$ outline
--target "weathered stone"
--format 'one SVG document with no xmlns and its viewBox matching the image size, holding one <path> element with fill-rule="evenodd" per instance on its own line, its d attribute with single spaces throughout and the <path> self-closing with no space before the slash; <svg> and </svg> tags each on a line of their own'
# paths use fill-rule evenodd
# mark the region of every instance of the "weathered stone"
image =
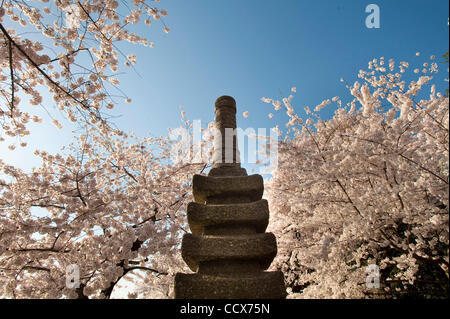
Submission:
<svg viewBox="0 0 450 319">
<path fill-rule="evenodd" d="M 254 261 L 259 262 L 262 270 L 267 269 L 275 256 L 277 252 L 276 241 L 275 236 L 271 233 L 264 233 L 260 234 L 243 235 L 227 236 L 212 236 L 185 234 L 183 238 L 181 250 L 183 259 L 192 271 L 197 271 L 199 263 L 209 261 L 228 260 Z"/>
<path fill-rule="evenodd" d="M 255 202 L 238 204 L 218 205 L 206 205 L 193 202 L 189 203 L 187 210 L 188 223 L 193 234 L 200 234 L 210 235 L 219 234 L 217 230 L 224 229 L 235 229 L 231 226 L 246 227 L 249 232 L 264 233 L 267 227 L 269 218 L 269 210 L 267 200 L 263 199 Z M 233 234 L 238 233 L 230 231 L 223 233 Z"/>
<path fill-rule="evenodd" d="M 233 134 L 224 139 L 224 133 L 227 128 L 236 128 L 236 104 L 233 98 L 226 96 L 217 99 L 215 104 L 216 128 L 220 134 L 215 140 L 213 166 L 208 176 L 193 175 L 193 193 L 195 202 L 188 204 L 188 223 L 193 234 L 184 234 L 181 249 L 182 257 L 192 271 L 197 274 L 177 274 L 175 278 L 175 298 L 285 298 L 286 294 L 282 272 L 264 272 L 270 265 L 277 253 L 276 237 L 271 233 L 265 233 L 269 219 L 268 201 L 261 199 L 264 189 L 263 178 L 259 175 L 250 175 L 240 166 L 236 138 Z M 224 159 L 232 154 L 232 162 L 226 163 Z M 225 145 L 224 140 L 230 140 L 233 145 Z M 228 156 L 223 155 L 228 150 Z"/>
<path fill-rule="evenodd" d="M 220 96 L 215 103 L 215 124 L 216 132 L 214 150 L 213 168 L 228 167 L 240 168 L 240 166 L 237 149 L 237 141 L 236 136 L 233 136 L 232 141 L 233 145 L 226 145 L 226 129 L 236 129 L 236 102 L 231 96 Z M 226 163 L 226 149 L 229 148 L 233 150 L 231 161 L 231 163 Z"/>
<path fill-rule="evenodd" d="M 247 176 L 247 173 L 245 169 L 239 167 L 234 166 L 230 167 L 214 167 L 209 171 L 208 176 Z"/>
<path fill-rule="evenodd" d="M 232 202 L 242 203 L 256 201 L 261 199 L 263 194 L 264 188 L 263 180 L 261 175 L 239 176 L 211 177 L 212 176 L 193 175 L 193 192 L 194 198 L 197 203 L 207 204 L 234 203 Z"/>
<path fill-rule="evenodd" d="M 187 274 L 177 273 L 175 279 L 175 296 L 180 299 L 275 299 L 280 299 L 285 298 L 286 294 L 282 272 L 277 271 L 275 272 L 262 272 L 251 274 L 246 274 L 234 277 L 200 274 Z"/>
<path fill-rule="evenodd" d="M 224 260 L 218 260 L 206 261 L 200 262 L 197 273 L 201 274 L 205 274 L 223 276 L 241 276 L 247 273 L 258 273 L 262 271 L 262 267 L 259 261 L 255 260 L 239 260 L 228 259 Z"/>
</svg>

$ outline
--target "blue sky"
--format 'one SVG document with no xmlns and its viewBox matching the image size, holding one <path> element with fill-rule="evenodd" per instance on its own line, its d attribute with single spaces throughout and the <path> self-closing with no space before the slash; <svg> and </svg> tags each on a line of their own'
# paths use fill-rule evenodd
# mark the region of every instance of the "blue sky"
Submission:
<svg viewBox="0 0 450 319">
<path fill-rule="evenodd" d="M 166 135 L 168 127 L 178 127 L 181 122 L 179 105 L 183 105 L 189 119 L 199 119 L 206 124 L 214 119 L 213 100 L 222 95 L 231 95 L 238 101 L 238 125 L 243 128 L 268 128 L 285 123 L 286 117 L 283 111 L 274 112 L 271 106 L 260 101 L 261 97 L 281 98 L 280 92 L 287 96 L 291 87 L 298 87 L 292 104 L 300 115 L 304 115 L 303 108 L 306 104 L 313 107 L 325 99 L 335 96 L 346 96 L 346 89 L 339 80 L 342 76 L 351 83 L 357 79 L 358 70 L 367 68 L 367 61 L 383 56 L 419 66 L 433 55 L 439 57 L 448 50 L 448 0 L 413 1 L 407 0 L 360 1 L 312 0 L 255 1 L 162 0 L 159 5 L 169 12 L 164 21 L 170 29 L 169 35 L 162 32 L 163 26 L 156 20 L 150 28 L 142 24 L 139 28 L 155 44 L 154 48 L 120 45 L 123 52 L 137 54 L 137 73 L 127 68 L 127 73 L 120 76 L 121 88 L 134 101 L 130 104 L 119 105 L 113 114 L 122 116 L 113 121 L 122 129 L 135 131 L 139 137 L 150 132 L 157 135 Z M 29 148 L 10 152 L 5 143 L 0 144 L 1 159 L 26 168 L 38 165 L 32 154 L 35 148 L 55 151 L 73 138 L 69 128 L 58 132 L 51 124 L 36 130 L 27 140 Z M 380 7 L 381 23 L 379 30 L 365 28 L 366 6 L 371 3 Z M 442 67 L 436 78 L 443 88 L 448 84 L 442 80 L 448 76 L 447 67 Z M 325 119 L 335 111 L 331 108 L 320 113 Z M 249 118 L 242 117 L 242 111 L 249 111 Z M 276 115 L 272 120 L 267 117 L 270 111 Z M 422 56 L 414 56 L 418 50 Z M 51 119 L 43 117 L 48 124 Z"/>
</svg>

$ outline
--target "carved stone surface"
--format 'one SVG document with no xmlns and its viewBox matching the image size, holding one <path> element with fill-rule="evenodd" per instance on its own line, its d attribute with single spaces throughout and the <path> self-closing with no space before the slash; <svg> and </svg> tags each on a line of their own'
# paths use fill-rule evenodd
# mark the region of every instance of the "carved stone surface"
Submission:
<svg viewBox="0 0 450 319">
<path fill-rule="evenodd" d="M 266 200 L 260 200 L 254 202 L 238 204 L 218 205 L 208 205 L 192 202 L 187 206 L 188 216 L 188 220 L 192 234 L 205 235 L 212 235 L 216 234 L 217 229 L 232 230 L 238 225 L 247 227 L 249 230 L 245 233 L 264 233 L 268 224 L 269 214 L 268 204 Z"/>
<path fill-rule="evenodd" d="M 230 141 L 226 141 L 227 134 L 236 129 L 236 102 L 231 96 L 220 96 L 215 103 L 215 127 L 216 131 L 215 136 L 213 166 L 209 173 L 209 176 L 247 176 L 246 170 L 241 168 L 239 161 L 239 154 L 237 144 L 237 139 L 235 134 L 229 135 L 227 137 L 231 137 Z M 227 153 L 227 149 L 232 153 L 229 159 L 226 158 Z"/>
<path fill-rule="evenodd" d="M 264 187 L 263 180 L 260 175 L 240 176 L 225 176 L 217 177 L 194 175 L 193 180 L 193 190 L 194 198 L 197 203 L 215 204 L 238 203 L 246 203 L 259 200 L 262 198 Z"/>
<path fill-rule="evenodd" d="M 186 274 L 178 273 L 175 277 L 175 298 L 183 299 L 190 298 L 198 299 L 215 298 L 225 299 L 234 298 L 285 298 L 286 294 L 282 272 L 266 272 L 277 253 L 276 239 L 272 233 L 265 233 L 269 218 L 269 211 L 267 201 L 262 199 L 264 189 L 263 178 L 259 175 L 247 175 L 246 170 L 240 167 L 236 136 L 224 138 L 226 128 L 236 129 L 236 103 L 232 97 L 222 96 L 215 102 L 216 128 L 220 133 L 215 143 L 215 155 L 212 168 L 208 176 L 193 175 L 193 193 L 195 202 L 188 204 L 188 221 L 192 234 L 185 234 L 181 246 L 182 257 L 194 274 Z M 232 161 L 225 162 L 227 150 L 232 150 Z M 233 143 L 225 146 L 225 141 Z"/>
</svg>

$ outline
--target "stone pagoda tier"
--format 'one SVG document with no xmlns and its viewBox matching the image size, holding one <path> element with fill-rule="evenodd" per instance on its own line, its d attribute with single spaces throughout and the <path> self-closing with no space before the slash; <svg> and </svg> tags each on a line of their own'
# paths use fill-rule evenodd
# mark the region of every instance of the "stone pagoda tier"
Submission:
<svg viewBox="0 0 450 319">
<path fill-rule="evenodd" d="M 215 101 L 215 123 L 218 133 L 215 138 L 213 167 L 207 176 L 193 175 L 193 193 L 195 202 L 189 203 L 187 210 L 188 221 L 192 234 L 184 234 L 181 249 L 183 259 L 194 273 L 190 274 L 177 273 L 175 277 L 175 299 L 218 299 L 241 298 L 250 299 L 255 298 L 274 299 L 285 298 L 286 294 L 283 275 L 280 271 L 269 272 L 265 271 L 270 265 L 277 253 L 277 247 L 275 235 L 265 232 L 269 219 L 268 202 L 262 198 L 264 188 L 262 175 L 249 175 L 240 165 L 236 137 L 227 136 L 226 128 L 236 129 L 236 102 L 232 97 L 222 96 Z"/>
</svg>

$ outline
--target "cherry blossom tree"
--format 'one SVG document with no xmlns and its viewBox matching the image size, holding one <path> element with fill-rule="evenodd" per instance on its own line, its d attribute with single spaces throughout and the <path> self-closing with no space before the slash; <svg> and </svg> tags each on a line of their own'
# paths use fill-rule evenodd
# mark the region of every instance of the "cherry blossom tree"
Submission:
<svg viewBox="0 0 450 319">
<path fill-rule="evenodd" d="M 167 15 L 167 11 L 154 6 L 159 0 L 151 1 L 139 0 L 127 1 L 105 0 L 56 0 L 51 2 L 47 0 L 35 1 L 2 0 L 0 10 L 0 142 L 5 141 L 5 137 L 15 137 L 19 139 L 30 134 L 28 127 L 30 121 L 39 123 L 43 120 L 31 106 L 41 106 L 52 116 L 43 103 L 43 92 L 47 90 L 60 110 L 70 121 L 102 126 L 111 130 L 106 111 L 123 99 L 127 102 L 132 101 L 118 89 L 119 81 L 116 77 L 121 61 L 132 68 L 136 62 L 136 55 L 123 53 L 117 44 L 122 41 L 152 47 L 153 43 L 146 38 L 133 32 L 133 27 L 141 21 L 149 26 L 154 20 L 161 24 L 165 33 L 170 32 L 162 18 Z M 61 124 L 54 118 L 52 124 L 61 129 Z M 15 143 L 9 145 L 10 149 L 15 149 Z M 20 146 L 26 146 L 25 142 L 21 141 Z"/>
<path fill-rule="evenodd" d="M 183 205 L 189 198 L 189 176 L 205 167 L 191 164 L 171 164 L 169 160 L 171 144 L 166 138 L 137 139 L 130 143 L 130 137 L 111 126 L 106 112 L 122 100 L 131 101 L 119 88 L 119 81 L 116 77 L 122 62 L 129 68 L 136 64 L 136 55 L 122 53 L 117 43 L 124 42 L 153 47 L 153 42 L 133 32 L 134 26 L 142 21 L 148 26 L 157 21 L 165 33 L 170 32 L 163 19 L 168 13 L 155 5 L 160 0 L 150 1 L 81 0 L 29 1 L 2 0 L 0 10 L 0 143 L 10 138 L 19 139 L 21 146 L 26 147 L 22 137 L 30 134 L 29 121 L 40 123 L 44 120 L 34 113 L 33 106 L 40 106 L 52 117 L 42 100 L 46 89 L 63 115 L 86 130 L 86 134 L 77 137 L 77 143 L 66 147 L 61 154 L 49 154 L 44 150 L 34 153 L 42 158 L 42 165 L 30 174 L 1 161 L 0 204 L 0 267 L 2 286 L 0 295 L 17 298 L 98 297 L 110 297 L 115 286 L 127 273 L 143 272 L 145 281 L 154 280 L 161 294 L 167 296 L 170 292 L 171 273 L 183 266 L 174 250 L 184 229 Z M 65 283 L 66 267 L 75 263 L 81 270 L 80 285 L 77 289 L 69 289 Z M 52 122 L 58 129 L 63 126 L 54 118 Z M 18 143 L 12 143 L 8 146 L 12 151 Z"/>
<path fill-rule="evenodd" d="M 369 63 L 368 70 L 359 72 L 360 80 L 348 87 L 353 99 L 344 105 L 340 97 L 324 100 L 312 111 L 306 106 L 305 111 L 309 117 L 306 121 L 296 114 L 291 103 L 294 95 L 278 100 L 263 98 L 263 102 L 272 103 L 276 111 L 283 103 L 289 116 L 288 129 L 285 139 L 280 142 L 278 165 L 266 188 L 272 215 L 269 225 L 277 236 L 279 252 L 274 266 L 284 271 L 291 298 L 358 298 L 419 296 L 424 297 L 448 297 L 449 277 L 449 152 L 449 98 L 437 91 L 432 75 L 438 72 L 438 66 L 433 57 L 412 73 L 416 78 L 408 83 L 404 78 L 409 68 L 407 61 L 396 64 L 393 60 L 375 59 Z M 366 286 L 367 266 L 373 264 L 379 267 L 380 289 Z M 320 119 L 319 110 L 333 104 L 337 107 L 333 118 L 325 120 Z"/>
<path fill-rule="evenodd" d="M 33 106 L 39 106 L 48 111 L 43 100 L 46 89 L 66 119 L 78 124 L 85 133 L 75 137 L 77 142 L 63 148 L 60 154 L 50 154 L 42 149 L 34 153 L 42 159 L 42 165 L 29 173 L 0 161 L 0 296 L 17 298 L 111 298 L 115 288 L 125 281 L 139 281 L 138 293 L 131 293 L 129 297 L 138 297 L 140 291 L 147 295 L 149 290 L 156 291 L 157 296 L 170 297 L 172 289 L 173 273 L 187 270 L 178 253 L 181 236 L 187 227 L 184 214 L 185 204 L 191 199 L 190 186 L 192 174 L 204 172 L 208 165 L 176 160 L 186 154 L 173 154 L 178 144 L 184 144 L 186 140 L 176 142 L 164 137 L 134 138 L 111 126 L 106 112 L 121 100 L 132 101 L 120 90 L 117 75 L 121 63 L 133 68 L 137 56 L 121 52 L 118 42 L 126 42 L 152 47 L 154 43 L 132 31 L 141 20 L 146 26 L 158 22 L 165 33 L 170 32 L 163 19 L 167 14 L 166 10 L 156 7 L 158 0 L 107 1 L 87 0 L 24 1 L 2 0 L 0 11 L 0 115 L 1 119 L 0 142 L 18 138 L 21 146 L 25 147 L 22 137 L 30 134 L 29 121 L 40 123 L 44 120 L 34 113 Z M 67 286 L 68 268 L 75 264 L 80 270 L 80 285 L 73 289 Z M 53 124 L 60 129 L 62 124 L 53 118 Z M 14 151 L 17 142 L 8 146 Z M 181 129 L 186 133 L 189 127 Z"/>
<path fill-rule="evenodd" d="M 192 200 L 190 183 L 193 174 L 206 172 L 209 155 L 199 163 L 173 160 L 174 142 L 165 137 L 138 138 L 115 129 L 108 120 L 107 111 L 123 100 L 130 102 L 130 98 L 120 91 L 117 76 L 121 62 L 131 68 L 136 62 L 136 55 L 123 53 L 117 45 L 121 41 L 153 47 L 153 43 L 132 31 L 134 25 L 160 23 L 163 32 L 170 32 L 162 19 L 168 12 L 156 6 L 158 1 L 73 0 L 37 1 L 2 0 L 0 10 L 0 142 L 30 134 L 29 123 L 43 121 L 30 106 L 44 106 L 43 95 L 46 89 L 66 119 L 83 126 L 84 133 L 76 137 L 76 142 L 63 148 L 59 154 L 50 154 L 43 149 L 35 152 L 43 160 L 40 167 L 29 173 L 0 161 L 0 296 L 14 298 L 110 298 L 121 284 L 127 281 L 139 287 L 129 297 L 155 296 L 172 297 L 173 274 L 188 271 L 179 254 L 180 237 L 186 231 L 185 204 Z M 270 226 L 278 238 L 279 254 L 273 266 L 283 269 L 291 298 L 359 298 L 363 297 L 448 296 L 449 268 L 448 245 L 449 229 L 448 98 L 437 91 L 432 75 L 438 71 L 437 63 L 431 60 L 412 72 L 418 77 L 407 84 L 404 76 L 410 64 L 381 58 L 370 61 L 368 70 L 359 72 L 360 81 L 347 86 L 353 99 L 345 105 L 339 97 L 327 99 L 311 110 L 305 106 L 309 119 L 302 120 L 291 105 L 293 94 L 280 101 L 264 98 L 278 112 L 284 104 L 289 118 L 287 133 L 279 146 L 278 164 L 265 188 L 272 214 Z M 367 265 L 379 266 L 381 288 L 366 287 Z M 76 264 L 80 271 L 79 286 L 72 288 L 67 285 L 67 268 Z M 334 117 L 323 121 L 319 115 L 321 109 L 335 103 L 337 107 Z M 61 123 L 53 119 L 53 124 L 61 129 Z"/>
<path fill-rule="evenodd" d="M 171 297 L 174 272 L 187 269 L 179 254 L 180 236 L 186 231 L 185 206 L 191 200 L 191 182 L 193 173 L 201 173 L 208 167 L 203 164 L 175 163 L 171 161 L 175 141 L 166 138 L 137 138 L 123 133 L 102 135 L 91 126 L 74 143 L 64 148 L 61 154 L 51 155 L 44 151 L 35 151 L 42 160 L 42 166 L 28 174 L 0 161 L 0 169 L 4 177 L 0 182 L 0 277 L 2 281 L 0 295 L 13 298 L 109 298 L 119 281 L 127 275 L 127 281 L 138 280 L 140 289 L 155 290 L 160 296 Z M 68 266 L 76 264 L 80 271 L 80 285 L 73 289 L 66 284 Z"/>
</svg>

